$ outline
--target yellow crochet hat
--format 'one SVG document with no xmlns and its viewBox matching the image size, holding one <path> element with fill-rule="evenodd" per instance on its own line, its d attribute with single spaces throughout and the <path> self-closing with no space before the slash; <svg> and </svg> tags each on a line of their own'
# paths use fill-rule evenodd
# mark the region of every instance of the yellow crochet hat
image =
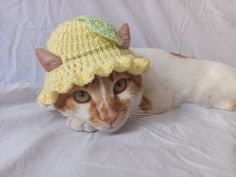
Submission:
<svg viewBox="0 0 236 177">
<path fill-rule="evenodd" d="M 62 64 L 58 68 L 46 73 L 44 86 L 38 98 L 38 103 L 42 105 L 47 106 L 56 102 L 60 94 L 66 93 L 75 85 L 83 86 L 91 82 L 96 76 L 107 77 L 114 71 L 121 72 L 127 72 L 134 75 L 138 75 L 147 70 L 150 64 L 149 60 L 140 57 L 136 57 L 132 52 L 121 48 L 122 42 L 118 33 L 114 30 L 113 26 L 103 20 L 103 19 L 95 17 L 81 16 L 65 22 L 59 25 L 51 35 L 48 42 L 48 50 L 62 59 Z"/>
</svg>

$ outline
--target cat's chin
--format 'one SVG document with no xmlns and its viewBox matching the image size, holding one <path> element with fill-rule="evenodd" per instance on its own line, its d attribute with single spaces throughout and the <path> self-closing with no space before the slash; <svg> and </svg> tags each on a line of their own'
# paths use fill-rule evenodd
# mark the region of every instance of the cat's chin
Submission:
<svg viewBox="0 0 236 177">
<path fill-rule="evenodd" d="M 93 127 L 99 131 L 107 133 L 112 133 L 117 131 L 122 127 L 123 127 L 127 120 L 127 118 L 124 119 L 119 121 L 114 123 L 115 124 L 110 125 L 108 124 L 101 126 L 95 126 L 91 124 Z"/>
</svg>

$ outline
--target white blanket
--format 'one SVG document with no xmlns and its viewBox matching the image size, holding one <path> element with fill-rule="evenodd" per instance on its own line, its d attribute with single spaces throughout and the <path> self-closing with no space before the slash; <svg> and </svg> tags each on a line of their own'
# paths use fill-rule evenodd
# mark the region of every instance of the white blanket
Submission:
<svg viewBox="0 0 236 177">
<path fill-rule="evenodd" d="M 159 47 L 191 56 L 216 60 L 236 67 L 235 59 L 236 55 L 236 0 L 230 0 L 134 0 L 69 0 L 20 0 L 0 0 L 0 153 L 0 177 L 153 177 L 236 177 L 236 113 L 204 108 L 187 104 L 183 105 L 179 108 L 161 115 L 154 115 L 126 125 L 119 132 L 112 134 L 105 134 L 100 132 L 90 133 L 74 132 L 66 127 L 64 118 L 52 108 L 44 109 L 38 106 L 35 101 L 43 82 L 43 73 L 34 55 L 34 47 L 46 47 L 46 42 L 52 30 L 62 21 L 81 15 L 93 15 L 103 17 L 118 27 L 124 22 L 128 22 L 131 28 L 132 36 L 132 43 L 134 47 Z M 138 53 L 155 60 L 155 50 L 147 49 L 137 49 Z"/>
<path fill-rule="evenodd" d="M 171 177 L 175 176 L 188 177 L 235 177 L 236 171 L 236 113 L 204 108 L 192 105 L 183 105 L 177 109 L 161 115 L 155 115 L 141 119 L 136 122 L 126 124 L 118 133 L 108 134 L 98 132 L 92 133 L 74 132 L 66 126 L 64 118 L 51 108 L 46 110 L 38 106 L 35 102 L 36 96 L 38 92 L 38 87 L 25 84 L 14 84 L 0 89 L 1 106 L 0 111 L 0 177 L 91 177 L 118 177 L 122 176 L 127 177 L 155 177 L 160 176 Z"/>
</svg>

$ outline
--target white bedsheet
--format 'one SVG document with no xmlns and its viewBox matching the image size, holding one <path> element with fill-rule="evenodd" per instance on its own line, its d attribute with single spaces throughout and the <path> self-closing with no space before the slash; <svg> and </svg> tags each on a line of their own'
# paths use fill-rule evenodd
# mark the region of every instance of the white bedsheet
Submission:
<svg viewBox="0 0 236 177">
<path fill-rule="evenodd" d="M 64 118 L 52 109 L 46 110 L 40 107 L 35 103 L 35 99 L 38 92 L 38 86 L 34 86 L 25 84 L 12 84 L 0 89 L 1 106 L 0 109 L 0 177 L 93 177 L 158 177 L 156 176 L 169 177 L 177 176 L 186 177 L 235 177 L 236 171 L 236 113 L 204 108 L 192 105 L 182 105 L 180 108 L 161 115 L 150 116 L 131 124 L 128 124 L 118 132 L 113 134 L 107 134 L 99 132 L 91 133 L 74 132 L 66 127 Z"/>
<path fill-rule="evenodd" d="M 43 109 L 36 104 L 35 100 L 43 81 L 43 73 L 34 55 L 34 47 L 46 47 L 46 42 L 52 30 L 61 22 L 79 15 L 93 15 L 103 17 L 118 27 L 124 22 L 128 22 L 132 30 L 132 47 L 158 47 L 196 57 L 216 60 L 236 67 L 235 59 L 236 55 L 236 0 L 112 0 L 4 0 L 0 0 L 0 153 L 0 177 L 135 177 L 236 177 L 236 113 L 204 108 L 192 105 L 186 104 L 177 109 L 161 115 L 154 115 L 127 125 L 118 132 L 113 134 L 105 134 L 100 132 L 92 133 L 84 133 L 74 132 L 66 127 L 64 118 L 51 108 Z M 156 53 L 154 49 L 138 49 L 137 52 L 155 60 Z"/>
</svg>

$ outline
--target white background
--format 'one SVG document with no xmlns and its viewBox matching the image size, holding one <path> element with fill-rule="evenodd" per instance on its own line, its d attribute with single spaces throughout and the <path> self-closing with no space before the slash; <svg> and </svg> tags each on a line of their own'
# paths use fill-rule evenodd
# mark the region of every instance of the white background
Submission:
<svg viewBox="0 0 236 177">
<path fill-rule="evenodd" d="M 6 84 L 18 82 L 43 82 L 43 73 L 36 60 L 34 53 L 35 47 L 42 47 L 46 48 L 46 43 L 51 32 L 58 24 L 64 21 L 80 15 L 86 15 L 101 16 L 118 28 L 122 23 L 127 22 L 130 24 L 132 35 L 132 47 L 144 47 L 161 48 L 187 55 L 199 58 L 203 58 L 217 60 L 231 65 L 236 66 L 236 4 L 236 0 L 68 0 L 1 0 L 0 11 L 0 84 Z"/>
</svg>

